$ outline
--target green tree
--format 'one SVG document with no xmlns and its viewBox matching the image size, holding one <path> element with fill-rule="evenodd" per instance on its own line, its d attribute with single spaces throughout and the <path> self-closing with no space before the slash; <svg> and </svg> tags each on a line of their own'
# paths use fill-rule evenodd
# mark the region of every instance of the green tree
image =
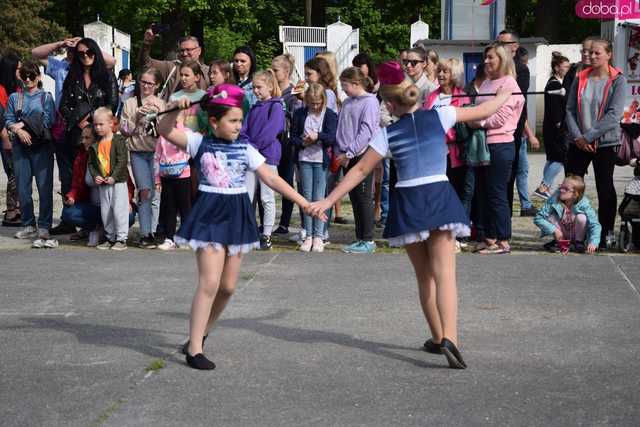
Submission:
<svg viewBox="0 0 640 427">
<path fill-rule="evenodd" d="M 45 19 L 41 15 L 48 5 L 48 1 L 38 0 L 5 0 L 0 8 L 0 46 L 5 49 L 14 49 L 24 57 L 30 57 L 30 52 L 33 47 L 55 40 L 59 40 L 65 37 L 67 33 L 63 26 Z"/>
</svg>

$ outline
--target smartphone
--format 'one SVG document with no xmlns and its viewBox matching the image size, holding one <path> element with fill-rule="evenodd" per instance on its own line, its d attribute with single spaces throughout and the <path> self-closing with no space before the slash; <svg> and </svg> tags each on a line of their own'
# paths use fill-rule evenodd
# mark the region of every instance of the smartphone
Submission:
<svg viewBox="0 0 640 427">
<path fill-rule="evenodd" d="M 169 31 L 170 30 L 170 26 L 168 24 L 152 23 L 151 28 L 152 32 L 157 35 L 157 34 L 161 34 Z"/>
</svg>

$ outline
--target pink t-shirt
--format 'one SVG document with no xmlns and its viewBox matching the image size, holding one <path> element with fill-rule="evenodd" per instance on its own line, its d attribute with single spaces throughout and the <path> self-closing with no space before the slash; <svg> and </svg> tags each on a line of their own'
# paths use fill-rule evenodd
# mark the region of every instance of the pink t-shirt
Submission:
<svg viewBox="0 0 640 427">
<path fill-rule="evenodd" d="M 480 122 L 480 125 L 487 130 L 487 144 L 500 143 L 508 143 L 514 141 L 514 133 L 524 106 L 524 97 L 521 95 L 513 95 L 502 105 L 498 111 L 486 119 Z M 494 93 L 501 87 L 507 88 L 512 92 L 520 92 L 520 89 L 515 79 L 508 75 L 494 80 L 486 79 L 479 88 L 479 93 Z M 485 96 L 480 96 L 475 99 L 477 104 L 490 100 L 493 97 Z"/>
</svg>

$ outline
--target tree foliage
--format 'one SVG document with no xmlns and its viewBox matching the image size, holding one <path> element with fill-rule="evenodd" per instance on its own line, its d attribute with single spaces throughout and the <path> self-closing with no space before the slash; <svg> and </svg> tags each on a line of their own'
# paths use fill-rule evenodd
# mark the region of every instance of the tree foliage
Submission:
<svg viewBox="0 0 640 427">
<path fill-rule="evenodd" d="M 64 28 L 56 23 L 42 18 L 40 14 L 46 9 L 48 1 L 38 0 L 3 0 L 0 10 L 0 46 L 4 49 L 11 49 L 15 50 L 23 57 L 29 57 L 31 48 L 55 40 L 60 40 L 65 36 L 66 32 Z"/>
</svg>

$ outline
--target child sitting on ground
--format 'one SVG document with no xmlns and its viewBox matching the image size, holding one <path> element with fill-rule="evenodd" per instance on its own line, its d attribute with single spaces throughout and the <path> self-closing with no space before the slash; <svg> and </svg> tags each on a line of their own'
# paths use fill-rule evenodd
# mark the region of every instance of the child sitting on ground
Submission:
<svg viewBox="0 0 640 427">
<path fill-rule="evenodd" d="M 541 229 L 541 236 L 553 235 L 554 239 L 544 245 L 545 249 L 554 252 L 566 252 L 570 250 L 574 252 L 594 254 L 600 242 L 601 225 L 599 224 L 597 214 L 591 206 L 589 200 L 584 196 L 585 186 L 583 179 L 578 176 L 568 176 L 561 184 L 555 194 L 550 197 L 534 218 L 534 223 Z"/>
<path fill-rule="evenodd" d="M 128 151 L 124 138 L 118 135 L 114 135 L 112 131 L 113 123 L 113 115 L 110 109 L 101 106 L 93 113 L 93 125 L 98 141 L 90 146 L 88 168 L 92 177 L 99 188 L 101 216 L 105 234 L 107 240 L 96 247 L 100 249 L 125 250 L 129 224 L 129 210 L 127 180 L 128 176 Z"/>
</svg>

